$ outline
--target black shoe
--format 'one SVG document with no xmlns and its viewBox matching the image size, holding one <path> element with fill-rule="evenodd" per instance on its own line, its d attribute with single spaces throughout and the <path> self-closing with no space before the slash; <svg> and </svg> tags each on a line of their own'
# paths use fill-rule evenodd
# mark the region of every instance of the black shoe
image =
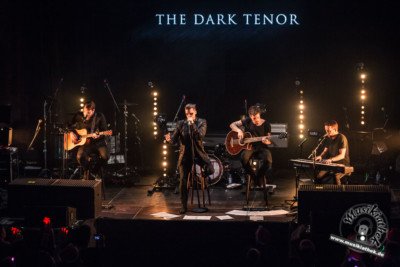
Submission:
<svg viewBox="0 0 400 267">
<path fill-rule="evenodd" d="M 187 207 L 182 207 L 179 212 L 181 214 L 185 214 L 187 211 Z"/>
</svg>

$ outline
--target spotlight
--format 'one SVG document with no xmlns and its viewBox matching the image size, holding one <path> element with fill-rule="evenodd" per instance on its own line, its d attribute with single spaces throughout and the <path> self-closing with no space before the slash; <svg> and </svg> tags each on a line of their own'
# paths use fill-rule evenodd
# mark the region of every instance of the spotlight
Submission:
<svg viewBox="0 0 400 267">
<path fill-rule="evenodd" d="M 300 116 L 299 114 L 299 119 L 303 120 L 304 119 L 304 115 L 302 113 Z"/>
<path fill-rule="evenodd" d="M 153 114 L 154 116 L 158 116 L 156 115 L 159 113 L 155 112 Z"/>
<path fill-rule="evenodd" d="M 80 98 L 80 102 L 84 102 L 84 98 Z"/>
<path fill-rule="evenodd" d="M 303 124 L 299 124 L 299 129 L 304 129 L 304 125 Z"/>
<path fill-rule="evenodd" d="M 361 79 L 364 80 L 366 79 L 366 74 L 365 73 L 361 73 L 360 76 Z"/>
<path fill-rule="evenodd" d="M 364 125 L 366 123 L 363 121 L 361 121 L 361 124 Z"/>
<path fill-rule="evenodd" d="M 303 110 L 304 109 L 304 105 L 302 104 L 300 104 L 299 107 L 300 110 Z"/>
<path fill-rule="evenodd" d="M 365 100 L 366 96 L 365 98 L 365 95 L 361 95 L 361 99 L 364 100 Z"/>
<path fill-rule="evenodd" d="M 167 162 L 165 161 L 163 161 L 162 164 L 162 166 L 166 167 L 167 166 Z"/>
<path fill-rule="evenodd" d="M 299 136 L 299 139 L 303 139 L 304 137 L 303 133 L 302 135 L 301 133 Z"/>
<path fill-rule="evenodd" d="M 154 97 L 157 97 L 158 96 L 158 92 L 154 91 L 153 94 Z"/>
</svg>

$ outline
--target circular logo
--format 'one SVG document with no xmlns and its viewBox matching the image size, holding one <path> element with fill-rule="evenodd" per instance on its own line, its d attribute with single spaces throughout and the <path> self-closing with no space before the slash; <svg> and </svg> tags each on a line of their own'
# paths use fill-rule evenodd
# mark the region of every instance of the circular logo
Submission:
<svg viewBox="0 0 400 267">
<path fill-rule="evenodd" d="M 379 208 L 377 204 L 368 204 L 364 203 L 353 206 L 345 212 L 341 219 L 340 226 L 340 235 L 345 238 L 366 246 L 380 250 L 383 248 L 383 244 L 387 237 L 389 227 L 387 219 L 384 213 Z M 359 250 L 350 247 L 350 249 L 360 252 Z"/>
</svg>

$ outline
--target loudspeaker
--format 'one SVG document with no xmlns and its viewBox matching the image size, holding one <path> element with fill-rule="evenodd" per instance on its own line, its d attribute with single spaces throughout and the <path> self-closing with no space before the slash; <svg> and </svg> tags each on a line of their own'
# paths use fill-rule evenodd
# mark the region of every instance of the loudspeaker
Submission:
<svg viewBox="0 0 400 267">
<path fill-rule="evenodd" d="M 390 207 L 391 193 L 388 186 L 376 185 L 300 185 L 298 192 L 298 223 L 309 224 L 312 218 L 315 220 L 318 216 L 326 219 L 324 220 L 329 221 L 328 217 L 334 221 L 334 223 L 338 225 L 343 215 L 348 209 L 357 204 L 361 204 L 365 203 L 370 204 L 378 204 L 379 209 L 384 213 L 388 220 L 390 220 Z"/>
<path fill-rule="evenodd" d="M 8 185 L 8 211 L 11 216 L 24 216 L 25 207 L 42 206 L 63 206 L 76 208 L 76 217 L 79 219 L 88 219 L 98 217 L 101 210 L 101 181 L 91 180 L 74 180 L 58 179 L 23 178 L 15 180 Z"/>
<path fill-rule="evenodd" d="M 47 216 L 51 221 L 51 227 L 68 227 L 72 225 L 72 224 L 76 222 L 76 208 L 61 206 L 27 206 L 24 211 L 25 219 L 25 226 L 30 227 L 40 227 L 44 224 L 43 219 Z"/>
</svg>

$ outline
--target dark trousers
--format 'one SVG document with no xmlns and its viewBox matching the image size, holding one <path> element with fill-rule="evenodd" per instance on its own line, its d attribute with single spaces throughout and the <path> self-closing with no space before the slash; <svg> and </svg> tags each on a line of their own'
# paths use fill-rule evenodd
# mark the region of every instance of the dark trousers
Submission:
<svg viewBox="0 0 400 267">
<path fill-rule="evenodd" d="M 341 179 L 346 175 L 343 173 L 333 173 L 329 171 L 319 171 L 316 177 L 315 182 L 315 183 L 320 184 L 334 184 L 341 185 Z"/>
<path fill-rule="evenodd" d="M 78 147 L 77 155 L 76 155 L 78 163 L 82 166 L 83 170 L 85 171 L 89 170 L 89 163 L 88 159 L 91 154 L 97 153 L 100 157 L 98 163 L 94 167 L 93 171 L 98 172 L 99 168 L 105 165 L 109 158 L 109 152 L 106 145 L 100 144 L 89 144 Z"/>
<path fill-rule="evenodd" d="M 263 148 L 257 148 L 259 149 L 245 150 L 243 151 L 241 155 L 241 161 L 243 166 L 248 174 L 250 174 L 254 175 L 258 178 L 264 176 L 262 175 L 267 175 L 267 178 L 271 179 L 272 165 L 272 155 L 269 149 Z M 249 162 L 251 158 L 262 160 L 262 163 L 258 171 L 258 173 L 254 173 L 249 163 Z"/>
<path fill-rule="evenodd" d="M 187 206 L 188 194 L 188 178 L 190 173 L 192 169 L 192 161 L 188 160 L 190 161 L 183 161 L 178 167 L 179 172 L 180 176 L 180 182 L 179 187 L 182 206 L 186 207 Z M 204 176 L 208 176 L 214 173 L 214 168 L 212 164 L 208 158 L 208 161 L 204 162 L 197 160 L 195 160 L 196 164 L 198 164 L 203 170 L 203 172 Z M 194 178 L 193 182 L 197 181 Z"/>
</svg>

